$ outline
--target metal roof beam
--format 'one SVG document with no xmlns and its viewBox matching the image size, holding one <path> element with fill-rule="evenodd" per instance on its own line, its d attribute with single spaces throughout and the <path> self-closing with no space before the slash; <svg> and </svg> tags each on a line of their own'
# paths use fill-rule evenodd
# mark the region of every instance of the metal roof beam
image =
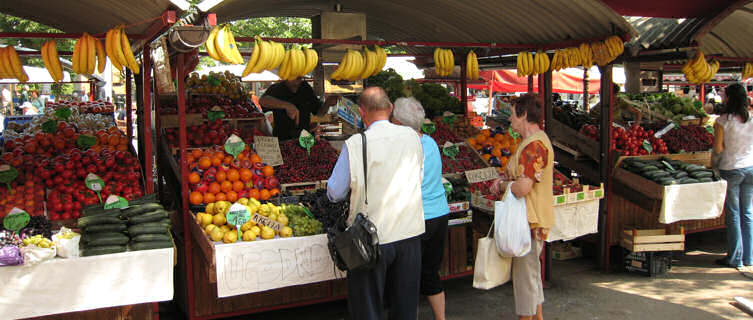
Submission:
<svg viewBox="0 0 753 320">
<path fill-rule="evenodd" d="M 714 27 L 715 27 L 722 21 L 726 18 L 730 16 L 733 12 L 739 9 L 752 2 L 751 0 L 738 0 L 733 3 L 727 7 L 722 10 L 707 21 L 695 34 L 692 38 L 692 42 L 702 43 L 701 39 L 710 33 Z"/>
</svg>

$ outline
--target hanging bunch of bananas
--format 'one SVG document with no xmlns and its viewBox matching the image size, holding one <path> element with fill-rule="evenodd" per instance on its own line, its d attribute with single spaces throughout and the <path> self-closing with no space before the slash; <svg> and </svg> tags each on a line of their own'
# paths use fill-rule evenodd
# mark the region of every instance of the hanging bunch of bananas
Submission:
<svg viewBox="0 0 753 320">
<path fill-rule="evenodd" d="M 435 48 L 434 53 L 435 71 L 437 75 L 442 76 L 448 76 L 452 74 L 455 65 L 453 52 L 449 49 Z"/>
<path fill-rule="evenodd" d="M 592 43 L 591 47 L 593 55 L 593 60 L 600 66 L 604 66 L 611 62 L 619 56 L 624 52 L 624 44 L 621 38 L 615 36 L 611 36 L 604 41 L 600 41 Z"/>
<path fill-rule="evenodd" d="M 551 61 L 550 68 L 553 71 L 558 71 L 563 69 L 575 67 L 581 64 L 582 59 L 579 48 L 568 48 L 556 50 L 553 56 Z"/>
<path fill-rule="evenodd" d="M 753 77 L 753 64 L 749 63 L 745 63 L 744 68 L 743 66 L 742 79 L 740 80 L 743 80 Z"/>
<path fill-rule="evenodd" d="M 25 71 L 21 62 L 18 54 L 13 46 L 8 46 L 0 49 L 0 79 L 16 79 L 21 82 L 26 82 L 29 80 L 28 76 Z"/>
<path fill-rule="evenodd" d="M 355 50 L 348 50 L 342 59 L 337 69 L 329 76 L 334 80 L 341 80 L 356 81 L 354 80 L 364 79 L 377 74 L 381 71 L 386 63 L 386 51 L 377 45 L 373 51 L 365 48 L 363 53 Z"/>
<path fill-rule="evenodd" d="M 205 47 L 208 53 L 213 59 L 230 64 L 243 64 L 244 60 L 239 51 L 233 35 L 227 24 L 222 24 L 224 25 L 214 27 L 211 31 L 205 43 Z"/>
<path fill-rule="evenodd" d="M 590 69 L 592 65 L 593 67 L 594 61 L 594 60 L 592 48 L 590 44 L 586 43 L 582 43 L 577 49 L 578 50 L 581 64 L 585 69 Z"/>
<path fill-rule="evenodd" d="M 255 45 L 251 57 L 247 63 L 242 75 L 244 77 L 251 73 L 258 73 L 267 70 L 273 70 L 281 66 L 286 56 L 286 52 L 282 44 L 263 40 L 258 34 L 255 38 Z M 209 38 L 207 41 L 207 51 L 213 50 L 209 43 Z M 305 54 L 307 58 L 305 60 L 309 60 L 308 56 L 312 54 L 307 52 Z M 314 64 L 314 68 L 318 61 L 318 56 L 315 57 L 317 61 Z M 305 66 L 309 66 L 307 62 Z M 316 55 L 315 50 L 313 54 Z"/>
<path fill-rule="evenodd" d="M 479 74 L 478 59 L 474 51 L 472 50 L 470 51 L 469 51 L 467 55 L 466 68 L 466 73 L 467 79 L 471 80 L 475 80 L 479 79 Z"/>
<path fill-rule="evenodd" d="M 137 61 L 136 61 L 131 48 L 130 43 L 124 30 L 123 24 L 109 30 L 106 34 L 104 51 L 100 54 L 100 49 L 97 49 L 98 57 L 101 57 L 102 65 L 98 69 L 104 72 L 104 54 L 106 53 L 114 67 L 118 70 L 122 70 L 123 66 L 129 69 L 135 74 L 139 74 L 140 69 Z M 97 48 L 101 47 L 101 43 L 98 41 L 94 41 Z"/>
<path fill-rule="evenodd" d="M 88 75 L 94 74 L 95 70 L 100 73 L 104 72 L 106 61 L 105 50 L 100 41 L 96 39 L 92 36 L 85 32 L 77 41 L 74 49 L 72 62 L 73 64 L 73 71 L 79 74 Z M 55 43 L 48 41 L 42 49 L 43 58 L 48 57 L 45 61 L 48 71 L 52 74 L 59 67 L 59 61 L 57 66 L 52 66 L 57 60 L 57 53 L 53 54 L 44 54 L 50 50 L 45 50 L 46 46 L 52 46 L 54 52 Z M 49 63 L 48 60 L 56 60 Z M 62 79 L 62 70 L 60 73 Z M 134 58 L 131 53 L 131 58 Z M 129 51 L 130 53 L 130 44 Z"/>
<path fill-rule="evenodd" d="M 533 74 L 535 75 L 542 74 L 549 70 L 550 64 L 550 60 L 546 52 L 540 51 L 535 54 L 533 61 Z"/>
<path fill-rule="evenodd" d="M 703 52 L 699 51 L 694 59 L 688 60 L 682 69 L 682 71 L 688 81 L 694 84 L 700 84 L 708 82 L 712 79 L 720 67 L 719 62 L 715 60 L 710 63 L 706 62 Z"/>
<path fill-rule="evenodd" d="M 63 76 L 62 67 L 58 55 L 55 40 L 48 40 L 42 45 L 41 52 L 42 56 L 45 66 L 53 80 L 53 81 L 57 82 L 63 80 Z M 100 69 L 104 69 L 104 62 L 99 63 L 103 67 Z M 103 59 L 98 61 L 104 61 Z"/>
<path fill-rule="evenodd" d="M 285 52 L 278 74 L 281 79 L 286 80 L 292 80 L 310 73 L 316 66 L 318 62 L 318 55 L 315 50 L 308 48 L 301 49 L 299 48 L 291 48 Z"/>
<path fill-rule="evenodd" d="M 526 51 L 519 53 L 517 57 L 517 75 L 520 77 L 525 76 L 532 75 L 534 71 L 534 63 L 533 58 L 530 52 Z"/>
</svg>

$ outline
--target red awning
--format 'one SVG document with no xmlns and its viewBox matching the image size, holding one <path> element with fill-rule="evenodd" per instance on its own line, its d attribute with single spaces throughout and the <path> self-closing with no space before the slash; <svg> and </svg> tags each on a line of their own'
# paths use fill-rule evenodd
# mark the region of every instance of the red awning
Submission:
<svg viewBox="0 0 753 320">
<path fill-rule="evenodd" d="M 492 77 L 494 78 L 493 83 L 493 91 L 510 93 L 515 92 L 528 92 L 527 77 L 518 77 L 515 70 L 489 70 L 487 71 L 480 71 L 479 75 L 483 80 L 487 81 L 487 84 L 469 84 L 468 88 L 480 90 L 488 90 Z M 552 77 L 552 93 L 562 93 L 583 94 L 583 77 L 575 76 L 565 72 L 553 72 Z M 595 94 L 599 93 L 600 85 L 600 79 L 597 77 L 589 77 L 588 85 L 590 94 Z M 534 82 L 533 87 L 535 92 L 538 92 L 538 85 L 537 76 L 533 76 Z"/>
<path fill-rule="evenodd" d="M 712 17 L 722 10 L 735 2 L 737 0 L 716 0 L 712 1 L 706 0 L 663 0 L 659 1 L 653 0 L 603 0 L 601 1 L 618 13 L 624 16 L 659 17 L 666 18 L 695 18 Z"/>
</svg>

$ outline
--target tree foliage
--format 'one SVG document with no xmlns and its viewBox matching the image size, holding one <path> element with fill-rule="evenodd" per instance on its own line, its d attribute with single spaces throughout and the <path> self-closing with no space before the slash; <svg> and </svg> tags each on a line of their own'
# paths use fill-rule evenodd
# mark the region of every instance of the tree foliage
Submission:
<svg viewBox="0 0 753 320">
<path fill-rule="evenodd" d="M 33 32 L 52 33 L 62 33 L 62 31 L 33 21 L 1 13 L 0 14 L 0 32 L 16 32 L 29 33 Z M 44 38 L 1 38 L 0 41 L 3 45 L 12 45 L 18 48 L 19 46 L 25 48 L 40 50 L 44 42 L 49 40 Z M 75 45 L 75 40 L 65 39 L 56 39 L 57 47 L 58 51 L 72 51 Z M 44 67 L 41 57 L 29 57 L 21 56 L 24 65 Z"/>
</svg>

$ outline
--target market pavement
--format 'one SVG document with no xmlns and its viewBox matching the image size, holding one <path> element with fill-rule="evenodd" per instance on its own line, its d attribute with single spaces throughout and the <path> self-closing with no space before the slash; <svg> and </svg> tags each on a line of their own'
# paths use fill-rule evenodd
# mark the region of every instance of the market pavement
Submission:
<svg viewBox="0 0 753 320">
<path fill-rule="evenodd" d="M 545 290 L 546 301 L 544 307 L 544 319 L 572 320 L 590 319 L 631 320 L 670 319 L 693 320 L 734 319 L 751 319 L 751 316 L 732 306 L 733 298 L 738 295 L 753 300 L 753 282 L 734 269 L 716 267 L 712 261 L 722 256 L 725 241 L 723 232 L 712 232 L 701 235 L 689 235 L 686 245 L 688 250 L 684 256 L 678 256 L 670 273 L 653 278 L 625 272 L 607 273 L 602 271 L 589 259 L 579 259 L 562 262 L 554 261 L 552 271 L 552 288 Z M 471 320 L 484 319 L 515 319 L 512 286 L 508 284 L 488 291 L 477 290 L 471 287 L 472 277 L 444 281 L 447 292 L 447 319 Z M 347 305 L 345 301 L 322 304 L 228 319 L 279 320 L 332 320 L 347 319 Z M 419 319 L 433 319 L 428 303 L 422 299 Z"/>
</svg>

